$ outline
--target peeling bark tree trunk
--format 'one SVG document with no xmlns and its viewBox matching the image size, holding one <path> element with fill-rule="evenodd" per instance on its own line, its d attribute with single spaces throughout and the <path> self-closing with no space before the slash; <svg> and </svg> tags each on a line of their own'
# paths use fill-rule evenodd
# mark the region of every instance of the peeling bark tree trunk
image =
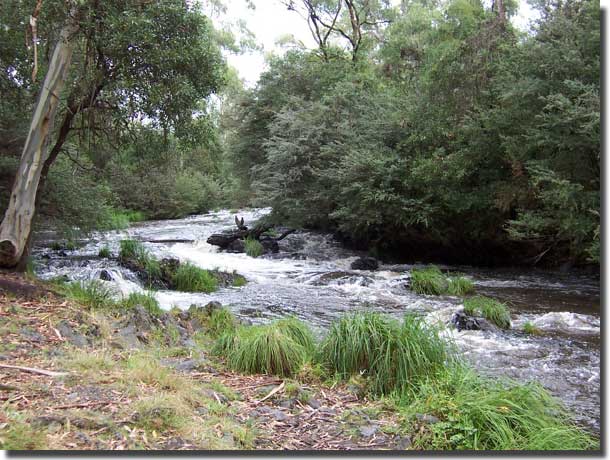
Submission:
<svg viewBox="0 0 610 460">
<path fill-rule="evenodd" d="M 36 104 L 26 142 L 24 146 L 18 171 L 14 183 L 9 204 L 0 227 L 0 267 L 15 267 L 19 262 L 24 252 L 31 229 L 31 225 L 35 210 L 35 204 L 41 173 L 49 154 L 48 150 L 49 136 L 53 128 L 54 120 L 60 100 L 60 94 L 66 80 L 72 56 L 72 45 L 71 41 L 79 26 L 74 18 L 76 12 L 72 10 L 66 23 L 61 32 L 59 41 L 56 45 Z"/>
</svg>

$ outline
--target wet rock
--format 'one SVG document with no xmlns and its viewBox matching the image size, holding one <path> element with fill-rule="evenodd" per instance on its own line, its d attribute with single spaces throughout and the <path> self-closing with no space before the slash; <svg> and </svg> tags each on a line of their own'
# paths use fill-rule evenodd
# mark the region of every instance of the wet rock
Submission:
<svg viewBox="0 0 610 460">
<path fill-rule="evenodd" d="M 275 239 L 271 238 L 261 238 L 259 241 L 265 250 L 266 253 L 278 253 L 279 251 L 279 245 L 277 241 Z"/>
<path fill-rule="evenodd" d="M 292 398 L 281 401 L 279 404 L 280 407 L 288 409 L 293 409 L 296 405 L 296 399 Z"/>
<path fill-rule="evenodd" d="M 150 331 L 154 327 L 156 322 L 152 315 L 141 305 L 136 305 L 133 310 L 130 320 L 130 323 L 140 332 L 145 332 Z"/>
<path fill-rule="evenodd" d="M 113 281 L 113 277 L 111 273 L 107 270 L 102 270 L 100 273 L 99 278 L 100 280 L 107 281 Z"/>
<path fill-rule="evenodd" d="M 481 326 L 477 318 L 469 315 L 464 312 L 464 310 L 459 310 L 452 315 L 451 322 L 457 329 L 458 331 L 469 330 L 481 330 Z"/>
<path fill-rule="evenodd" d="M 293 260 L 306 260 L 307 258 L 307 256 L 303 254 L 299 253 L 293 253 L 291 254 L 290 254 L 289 258 Z"/>
<path fill-rule="evenodd" d="M 363 257 L 358 259 L 351 264 L 351 269 L 356 270 L 369 270 L 373 271 L 378 269 L 379 265 L 378 261 L 374 258 L 370 257 Z"/>
<path fill-rule="evenodd" d="M 440 419 L 432 415 L 426 414 L 416 414 L 416 419 L 422 423 L 433 424 L 440 422 Z"/>
<path fill-rule="evenodd" d="M 185 372 L 189 372 L 197 370 L 203 363 L 199 360 L 195 359 L 191 359 L 183 360 L 179 359 L 165 358 L 166 359 L 161 359 L 160 363 L 164 366 L 169 367 L 178 371 Z"/>
<path fill-rule="evenodd" d="M 494 331 L 499 331 L 500 329 L 494 324 L 482 317 L 469 315 L 462 309 L 456 312 L 452 315 L 451 322 L 457 329 L 458 331 L 469 330 Z"/>
<path fill-rule="evenodd" d="M 378 430 L 379 427 L 376 425 L 369 425 L 358 428 L 360 433 L 362 437 L 370 437 L 374 435 Z"/>
<path fill-rule="evenodd" d="M 62 320 L 56 327 L 60 334 L 64 338 L 69 342 L 78 348 L 82 348 L 88 346 L 88 341 L 85 336 L 75 331 L 72 327 L 66 320 Z"/>
<path fill-rule="evenodd" d="M 210 316 L 216 310 L 221 310 L 223 307 L 221 303 L 217 301 L 212 301 L 205 305 L 204 309 L 207 315 Z"/>
<path fill-rule="evenodd" d="M 111 342 L 111 346 L 118 349 L 132 349 L 141 347 L 141 343 L 138 337 L 138 332 L 133 324 L 126 327 L 122 328 L 117 331 L 115 339 Z"/>
</svg>

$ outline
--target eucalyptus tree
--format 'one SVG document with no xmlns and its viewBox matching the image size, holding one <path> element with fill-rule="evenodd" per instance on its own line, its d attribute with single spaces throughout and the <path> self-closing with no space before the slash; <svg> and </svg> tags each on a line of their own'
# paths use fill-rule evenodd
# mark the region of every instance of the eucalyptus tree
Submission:
<svg viewBox="0 0 610 460">
<path fill-rule="evenodd" d="M 0 227 L 0 266 L 12 267 L 18 264 L 24 253 L 30 233 L 39 186 L 75 131 L 85 133 L 88 143 L 116 135 L 117 129 L 127 129 L 139 120 L 168 132 L 189 124 L 199 103 L 222 85 L 225 66 L 211 23 L 201 12 L 200 5 L 182 0 L 149 1 L 145 0 L 57 0 L 43 3 L 36 20 L 37 33 L 32 46 L 43 51 L 34 64 L 30 50 L 3 50 L 0 66 L 4 86 L 30 100 L 37 94 L 38 98 L 33 107 L 29 130 L 8 207 Z M 33 2 L 12 1 L 3 2 L 0 17 L 1 38 L 7 37 L 13 45 L 24 41 L 27 28 L 24 20 L 37 9 Z M 35 80 L 31 70 L 36 65 L 45 76 L 42 82 Z"/>
</svg>

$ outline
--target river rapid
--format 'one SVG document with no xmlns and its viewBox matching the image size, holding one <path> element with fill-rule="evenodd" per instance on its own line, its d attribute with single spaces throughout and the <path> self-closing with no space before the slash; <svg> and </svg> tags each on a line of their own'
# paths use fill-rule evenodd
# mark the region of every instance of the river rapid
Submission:
<svg viewBox="0 0 610 460">
<path fill-rule="evenodd" d="M 280 242 L 280 253 L 253 259 L 244 254 L 223 253 L 205 242 L 210 235 L 234 226 L 234 215 L 244 217 L 247 226 L 271 211 L 265 208 L 236 212 L 222 211 L 170 221 L 150 221 L 134 225 L 125 231 L 95 234 L 82 249 L 71 251 L 52 251 L 48 249 L 54 238 L 52 232 L 39 234 L 34 252 L 37 273 L 43 280 L 63 275 L 72 280 L 99 279 L 103 269 L 114 279 L 106 282 L 120 295 L 143 290 L 134 273 L 119 266 L 115 259 L 100 259 L 97 255 L 101 247 L 108 246 L 116 257 L 120 240 L 130 238 L 141 240 L 192 240 L 194 243 L 143 243 L 157 257 L 175 257 L 207 269 L 235 270 L 248 280 L 247 286 L 226 288 L 211 294 L 194 294 L 160 290 L 156 296 L 162 307 L 168 310 L 174 306 L 185 309 L 192 304 L 203 304 L 216 299 L 236 314 L 257 323 L 288 315 L 294 315 L 307 321 L 320 336 L 331 322 L 343 313 L 361 309 L 369 309 L 399 317 L 408 312 L 419 312 L 429 321 L 448 324 L 453 313 L 462 307 L 460 298 L 417 295 L 406 287 L 413 265 L 381 264 L 378 271 L 355 271 L 350 269 L 350 263 L 363 254 L 343 248 L 331 235 L 304 231 L 293 234 Z M 512 330 L 499 332 L 468 331 L 458 332 L 449 326 L 446 332 L 457 344 L 465 357 L 482 373 L 493 376 L 506 376 L 523 382 L 536 379 L 572 410 L 578 422 L 599 434 L 600 412 L 600 286 L 598 276 L 519 269 L 487 269 L 464 266 L 441 267 L 464 273 L 473 280 L 477 293 L 497 298 L 511 306 Z M 529 321 L 542 331 L 542 335 L 529 335 L 522 332 L 523 324 Z"/>
</svg>

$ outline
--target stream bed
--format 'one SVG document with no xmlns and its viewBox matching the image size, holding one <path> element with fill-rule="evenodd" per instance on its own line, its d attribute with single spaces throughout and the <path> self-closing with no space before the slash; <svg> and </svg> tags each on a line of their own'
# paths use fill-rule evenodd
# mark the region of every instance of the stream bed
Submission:
<svg viewBox="0 0 610 460">
<path fill-rule="evenodd" d="M 177 220 L 144 222 L 131 226 L 128 230 L 95 234 L 83 248 L 72 251 L 53 251 L 48 248 L 55 237 L 52 232 L 38 234 L 34 255 L 37 273 L 43 280 L 63 275 L 71 280 L 99 279 L 103 269 L 112 276 L 112 281 L 105 281 L 123 295 L 143 289 L 134 273 L 119 266 L 117 260 L 98 258 L 98 250 L 107 245 L 114 256 L 118 254 L 120 240 L 130 238 L 140 240 L 192 240 L 194 243 L 143 243 L 157 257 L 175 257 L 207 269 L 235 270 L 248 280 L 247 286 L 224 288 L 212 294 L 194 294 L 158 290 L 156 296 L 162 307 L 168 310 L 174 306 L 185 309 L 192 304 L 205 304 L 211 300 L 219 301 L 238 315 L 257 323 L 288 315 L 294 315 L 308 322 L 318 334 L 323 334 L 328 324 L 343 313 L 360 309 L 369 309 L 400 317 L 408 312 L 419 312 L 428 320 L 448 324 L 452 315 L 463 304 L 459 298 L 417 295 L 406 287 L 413 265 L 381 264 L 377 271 L 356 271 L 349 268 L 354 259 L 365 254 L 343 248 L 331 235 L 304 231 L 292 234 L 280 242 L 280 253 L 254 259 L 244 254 L 223 253 L 205 242 L 210 235 L 233 227 L 235 215 L 243 217 L 247 226 L 268 213 L 270 209 L 250 209 L 233 213 L 227 210 Z M 535 379 L 561 399 L 573 412 L 577 421 L 598 434 L 600 427 L 600 285 L 598 275 L 575 274 L 526 269 L 487 269 L 464 266 L 440 267 L 461 272 L 473 280 L 477 293 L 497 298 L 511 306 L 512 330 L 499 332 L 447 330 L 467 359 L 482 373 L 493 376 L 506 376 L 523 382 Z M 543 332 L 539 335 L 526 335 L 521 328 L 528 320 Z"/>
</svg>

